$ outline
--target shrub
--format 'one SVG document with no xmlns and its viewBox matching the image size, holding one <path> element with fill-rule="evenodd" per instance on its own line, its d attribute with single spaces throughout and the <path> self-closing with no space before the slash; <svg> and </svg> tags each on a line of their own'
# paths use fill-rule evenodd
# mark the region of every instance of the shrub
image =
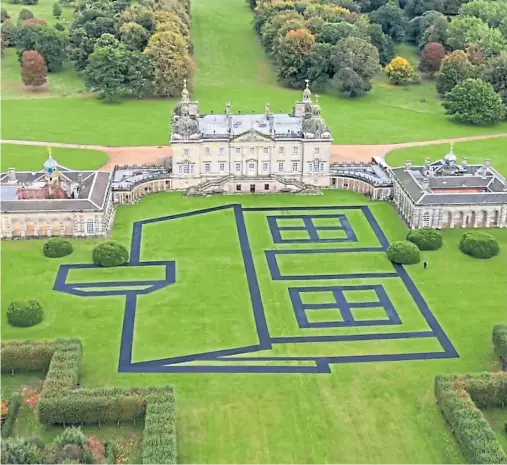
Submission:
<svg viewBox="0 0 507 465">
<path fill-rule="evenodd" d="M 26 5 L 37 5 L 39 2 L 39 0 L 22 0 L 22 3 Z"/>
<path fill-rule="evenodd" d="M 99 266 L 108 267 L 117 266 L 125 264 L 129 260 L 129 255 L 128 251 L 125 246 L 119 243 L 112 241 L 108 241 L 103 243 L 96 246 L 93 251 L 93 262 Z"/>
<path fill-rule="evenodd" d="M 55 29 L 59 31 L 63 31 L 65 30 L 65 26 L 64 25 L 60 23 L 56 23 L 54 27 L 55 27 Z"/>
<path fill-rule="evenodd" d="M 43 56 L 35 50 L 27 50 L 23 52 L 22 63 L 22 81 L 27 86 L 39 87 L 43 85 L 47 82 L 47 73 L 48 71 Z"/>
<path fill-rule="evenodd" d="M 19 407 L 21 406 L 21 399 L 20 395 L 16 393 L 9 399 L 8 406 L 8 410 L 6 418 L 1 428 L 1 437 L 5 438 L 9 437 L 12 433 L 12 431 Z"/>
<path fill-rule="evenodd" d="M 7 20 L 11 18 L 10 17 L 6 9 L 5 8 L 1 8 L 1 13 L 0 22 L 2 23 Z"/>
<path fill-rule="evenodd" d="M 443 240 L 442 239 L 442 235 L 436 230 L 432 228 L 428 227 L 424 227 L 420 229 L 411 230 L 407 236 L 407 240 L 411 242 L 417 246 L 421 250 L 436 250 L 442 247 Z"/>
<path fill-rule="evenodd" d="M 59 3 L 58 2 L 54 2 L 56 3 L 53 3 L 53 7 L 52 12 L 53 12 L 53 16 L 58 19 L 61 17 L 62 13 L 62 9 Z"/>
<path fill-rule="evenodd" d="M 35 300 L 21 299 L 17 299 L 10 304 L 7 310 L 7 319 L 9 324 L 18 327 L 28 327 L 33 326 L 41 322 L 43 318 L 43 310 L 39 302 Z"/>
<path fill-rule="evenodd" d="M 1 24 L 1 31 L 2 41 L 5 42 L 5 47 L 11 47 L 15 45 L 17 40 L 18 29 L 14 23 L 10 20 L 7 20 Z"/>
<path fill-rule="evenodd" d="M 65 239 L 59 238 L 52 238 L 45 243 L 43 247 L 43 252 L 46 257 L 53 258 L 57 258 L 69 255 L 73 252 L 73 248 L 71 242 Z"/>
<path fill-rule="evenodd" d="M 19 25 L 24 21 L 34 18 L 34 14 L 28 9 L 24 8 L 19 12 L 18 19 L 18 25 Z"/>
<path fill-rule="evenodd" d="M 115 464 L 116 462 L 117 453 L 116 448 L 116 443 L 113 441 L 108 441 L 106 444 L 106 459 L 108 464 Z"/>
<path fill-rule="evenodd" d="M 409 83 L 413 79 L 415 75 L 413 68 L 407 59 L 403 57 L 398 56 L 393 58 L 390 63 L 386 67 L 386 72 L 389 80 L 393 83 L 397 85 L 401 85 Z"/>
<path fill-rule="evenodd" d="M 389 247 L 387 251 L 387 258 L 392 262 L 400 264 L 414 264 L 419 263 L 420 259 L 420 253 L 419 249 L 416 245 L 411 242 L 407 241 L 398 241 L 392 243 Z"/>
<path fill-rule="evenodd" d="M 435 393 L 439 406 L 450 425 L 458 443 L 468 463 L 488 463 L 492 464 L 507 463 L 507 456 L 499 443 L 495 434 L 479 408 L 500 407 L 507 396 L 507 373 L 483 373 L 478 375 L 455 376 L 445 375 L 438 375 L 435 380 Z"/>
<path fill-rule="evenodd" d="M 62 447 L 59 455 L 62 463 L 82 463 L 84 451 L 82 447 L 76 444 L 67 444 Z"/>
<path fill-rule="evenodd" d="M 62 447 L 68 445 L 74 445 L 83 446 L 86 442 L 86 438 L 81 428 L 73 427 L 69 427 L 64 430 L 55 440 L 56 444 Z"/>
<path fill-rule="evenodd" d="M 17 437 L 11 437 L 13 438 L 8 438 L 2 441 L 1 448 L 1 462 L 5 464 L 35 464 L 40 463 L 40 454 L 36 445 L 25 440 L 25 439 Z"/>
<path fill-rule="evenodd" d="M 507 362 L 507 325 L 503 324 L 499 325 L 496 325 L 493 330 L 493 335 L 492 339 L 494 347 L 495 353 L 505 362 Z"/>
<path fill-rule="evenodd" d="M 490 234 L 482 232 L 466 232 L 460 242 L 459 247 L 462 252 L 475 258 L 487 259 L 497 255 L 499 252 L 499 245 L 496 239 Z"/>
</svg>

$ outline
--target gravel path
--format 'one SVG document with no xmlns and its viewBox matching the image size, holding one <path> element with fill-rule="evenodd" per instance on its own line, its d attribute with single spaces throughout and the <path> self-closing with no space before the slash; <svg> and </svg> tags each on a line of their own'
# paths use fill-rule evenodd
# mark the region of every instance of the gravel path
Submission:
<svg viewBox="0 0 507 465">
<path fill-rule="evenodd" d="M 98 145 L 88 145 L 18 140 L 5 140 L 1 139 L 0 143 L 23 145 L 99 150 L 108 154 L 109 162 L 101 168 L 111 172 L 115 165 L 130 164 L 160 164 L 164 158 L 171 155 L 171 146 L 144 146 L 122 147 L 114 147 Z M 332 145 L 332 158 L 333 162 L 355 161 L 369 162 L 373 156 L 385 158 L 386 154 L 394 149 L 420 146 L 433 145 L 445 143 L 469 141 L 502 137 L 506 137 L 507 133 L 484 135 L 416 142 L 411 142 L 395 144 L 363 145 Z"/>
</svg>

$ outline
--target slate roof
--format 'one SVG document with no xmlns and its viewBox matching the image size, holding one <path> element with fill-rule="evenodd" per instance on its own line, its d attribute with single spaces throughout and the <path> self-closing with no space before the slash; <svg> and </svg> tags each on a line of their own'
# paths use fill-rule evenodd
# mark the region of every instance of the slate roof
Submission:
<svg viewBox="0 0 507 465">
<path fill-rule="evenodd" d="M 4 212 L 37 212 L 60 211 L 101 211 L 104 207 L 105 202 L 108 194 L 111 177 L 111 173 L 100 171 L 74 171 L 59 165 L 58 167 L 62 179 L 72 182 L 78 182 L 81 174 L 83 185 L 78 194 L 78 198 L 72 199 L 34 199 L 18 200 L 16 193 L 21 184 L 25 184 L 28 187 L 34 184 L 39 184 L 44 182 L 44 172 L 40 171 L 36 172 L 15 172 L 17 183 L 8 183 L 8 173 L 4 173 L 0 174 L 1 209 Z"/>
<path fill-rule="evenodd" d="M 424 167 L 420 166 L 413 166 L 407 171 L 405 167 L 395 168 L 391 170 L 392 175 L 403 187 L 415 204 L 420 205 L 436 205 L 495 204 L 507 204 L 507 191 L 503 191 L 507 184 L 506 180 L 495 169 L 487 168 L 485 176 L 477 175 L 478 171 L 483 169 L 482 165 L 469 165 L 463 172 L 452 175 L 445 175 L 436 173 L 428 177 L 429 185 L 429 190 L 425 191 L 422 186 Z M 486 190 L 485 192 L 469 193 L 452 192 L 446 193 L 433 193 L 430 189 L 457 189 L 466 188 L 481 188 Z M 439 163 L 431 163 L 432 168 L 441 164 Z"/>
</svg>

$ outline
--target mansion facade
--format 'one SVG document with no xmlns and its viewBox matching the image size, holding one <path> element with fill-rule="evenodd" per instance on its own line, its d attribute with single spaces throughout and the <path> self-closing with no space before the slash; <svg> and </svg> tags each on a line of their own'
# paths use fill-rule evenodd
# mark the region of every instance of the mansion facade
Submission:
<svg viewBox="0 0 507 465">
<path fill-rule="evenodd" d="M 200 115 L 198 102 L 191 101 L 185 84 L 181 99 L 174 109 L 171 139 L 172 155 L 163 166 L 116 166 L 112 173 L 105 171 L 75 171 L 60 165 L 50 155 L 42 170 L 35 172 L 18 172 L 13 168 L 0 175 L 1 212 L 0 219 L 0 235 L 2 239 L 37 238 L 57 236 L 74 237 L 107 237 L 112 229 L 116 205 L 135 203 L 150 193 L 178 190 L 189 196 L 217 194 L 288 192 L 302 194 L 320 194 L 323 188 L 351 190 L 365 195 L 371 199 L 392 201 L 409 228 L 507 227 L 507 180 L 486 161 L 481 165 L 469 165 L 465 157 L 459 165 L 452 150 L 441 160 L 432 162 L 428 158 L 423 166 L 414 166 L 408 160 L 403 167 L 391 168 L 381 159 L 373 158 L 371 163 L 333 163 L 331 156 L 332 135 L 322 115 L 318 100 L 314 102 L 307 82 L 301 101 L 297 102 L 290 114 L 272 113 L 268 103 L 263 114 L 233 114 L 227 102 L 224 114 Z"/>
</svg>

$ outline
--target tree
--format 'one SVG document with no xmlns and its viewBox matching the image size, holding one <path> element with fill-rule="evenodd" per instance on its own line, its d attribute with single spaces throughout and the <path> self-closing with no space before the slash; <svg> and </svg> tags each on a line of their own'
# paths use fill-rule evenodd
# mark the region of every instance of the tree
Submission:
<svg viewBox="0 0 507 465">
<path fill-rule="evenodd" d="M 39 2 L 39 0 L 22 0 L 22 3 L 26 5 L 37 5 Z"/>
<path fill-rule="evenodd" d="M 315 37 L 306 29 L 300 29 L 287 32 L 277 50 L 277 62 L 279 66 L 278 78 L 281 83 L 290 87 L 297 88 L 301 88 L 304 84 L 304 80 L 306 79 L 311 57 L 315 47 Z"/>
<path fill-rule="evenodd" d="M 283 11 L 274 15 L 263 24 L 260 31 L 260 37 L 261 43 L 268 53 L 272 54 L 274 44 L 280 29 L 284 24 L 290 20 L 297 20 L 304 21 L 304 17 L 296 11 Z"/>
<path fill-rule="evenodd" d="M 1 8 L 1 17 L 0 19 L 1 23 L 2 23 L 7 20 L 11 18 L 10 17 L 6 9 L 5 8 Z"/>
<path fill-rule="evenodd" d="M 324 23 L 321 29 L 320 33 L 318 37 L 319 42 L 330 43 L 328 44 L 336 45 L 337 42 L 342 39 L 350 36 L 361 37 L 361 33 L 355 25 L 351 24 L 343 21 L 339 23 Z"/>
<path fill-rule="evenodd" d="M 441 63 L 445 56 L 445 49 L 443 45 L 439 43 L 431 42 L 426 45 L 421 53 L 421 57 L 419 65 L 419 70 L 424 73 L 432 76 L 440 70 Z"/>
<path fill-rule="evenodd" d="M 506 41 L 499 30 L 495 28 L 490 28 L 487 23 L 478 18 L 470 16 L 458 17 L 453 19 L 448 28 L 448 34 L 447 43 L 453 50 L 464 49 L 471 43 L 480 45 L 488 56 L 496 54 L 506 49 L 507 46 Z"/>
<path fill-rule="evenodd" d="M 408 22 L 407 31 L 407 35 L 406 37 L 408 41 L 418 46 L 423 37 L 426 30 L 431 26 L 439 19 L 443 18 L 447 24 L 447 21 L 444 15 L 437 11 L 431 10 L 424 12 L 421 16 L 417 16 L 413 18 Z"/>
<path fill-rule="evenodd" d="M 394 3 L 388 3 L 371 14 L 370 18 L 372 22 L 381 25 L 383 32 L 393 39 L 396 42 L 401 42 L 405 34 L 407 27 L 407 21 L 402 9 Z"/>
<path fill-rule="evenodd" d="M 405 13 L 408 18 L 412 18 L 423 15 L 426 12 L 431 10 L 443 13 L 444 9 L 444 0 L 407 0 L 404 10 Z"/>
<path fill-rule="evenodd" d="M 492 85 L 476 78 L 469 78 L 458 84 L 449 92 L 446 95 L 443 104 L 447 114 L 459 122 L 481 125 L 486 125 L 493 124 L 503 119 L 505 113 L 505 109 L 501 97 L 494 90 Z"/>
<path fill-rule="evenodd" d="M 470 62 L 465 52 L 461 50 L 458 50 L 453 52 L 443 59 L 441 63 L 440 73 L 437 78 L 436 86 L 437 92 L 441 95 L 443 95 L 450 91 L 459 83 L 465 80 L 465 79 L 473 77 L 475 73 L 475 68 Z"/>
<path fill-rule="evenodd" d="M 173 97 L 179 94 L 183 85 L 184 78 L 190 81 L 193 72 L 194 66 L 186 48 L 186 43 L 182 36 L 169 31 L 155 33 L 150 39 L 145 52 L 148 56 L 151 62 L 153 73 L 154 92 L 156 96 L 163 97 Z"/>
<path fill-rule="evenodd" d="M 445 17 L 437 17 L 434 21 L 424 32 L 421 39 L 419 43 L 419 48 L 422 50 L 428 43 L 432 42 L 439 43 L 446 46 L 447 42 L 448 32 L 448 27 L 449 23 Z"/>
<path fill-rule="evenodd" d="M 507 107 L 507 52 L 504 52 L 496 57 L 490 58 L 486 63 L 484 75 L 484 80 L 490 84 L 491 84 L 495 92 L 499 94 L 505 106 Z"/>
<path fill-rule="evenodd" d="M 18 29 L 14 23 L 13 24 L 11 20 L 7 20 L 1 24 L 1 29 L 2 43 L 4 43 L 6 47 L 11 47 L 15 45 L 17 41 L 17 33 Z"/>
<path fill-rule="evenodd" d="M 146 47 L 149 37 L 149 33 L 139 24 L 132 22 L 122 24 L 120 31 L 120 40 L 128 49 L 132 50 L 143 51 Z"/>
<path fill-rule="evenodd" d="M 39 87 L 43 85 L 47 82 L 47 68 L 43 56 L 35 50 L 28 50 L 23 53 L 22 62 L 22 81 L 27 86 Z"/>
<path fill-rule="evenodd" d="M 24 8 L 19 12 L 18 19 L 18 26 L 19 26 L 25 21 L 29 19 L 34 18 L 34 14 L 28 9 Z"/>
<path fill-rule="evenodd" d="M 39 451 L 36 445 L 22 438 L 14 437 L 2 439 L 1 448 L 1 462 L 5 464 L 35 464 L 40 463 L 41 459 Z"/>
<path fill-rule="evenodd" d="M 54 2 L 53 5 L 53 16 L 59 20 L 63 12 L 61 7 L 59 3 L 58 2 Z"/>
<path fill-rule="evenodd" d="M 395 48 L 393 40 L 386 34 L 384 34 L 380 25 L 371 23 L 373 24 L 369 24 L 367 30 L 369 34 L 371 44 L 377 48 L 379 54 L 379 58 L 380 64 L 384 66 L 388 64 L 392 59 L 395 55 Z"/>
<path fill-rule="evenodd" d="M 312 90 L 320 92 L 325 91 L 329 80 L 334 74 L 334 69 L 331 61 L 332 45 L 325 43 L 317 43 L 312 53 L 309 57 L 308 62 L 307 78 L 312 82 Z"/>
<path fill-rule="evenodd" d="M 332 85 L 340 95 L 352 98 L 355 98 L 363 96 L 371 90 L 372 86 L 370 81 L 363 79 L 360 75 L 350 68 L 342 68 L 337 71 L 332 80 Z"/>
<path fill-rule="evenodd" d="M 406 84 L 412 80 L 415 74 L 412 66 L 406 58 L 398 56 L 396 57 L 387 65 L 386 70 L 387 75 L 390 81 L 397 85 Z"/>
</svg>

